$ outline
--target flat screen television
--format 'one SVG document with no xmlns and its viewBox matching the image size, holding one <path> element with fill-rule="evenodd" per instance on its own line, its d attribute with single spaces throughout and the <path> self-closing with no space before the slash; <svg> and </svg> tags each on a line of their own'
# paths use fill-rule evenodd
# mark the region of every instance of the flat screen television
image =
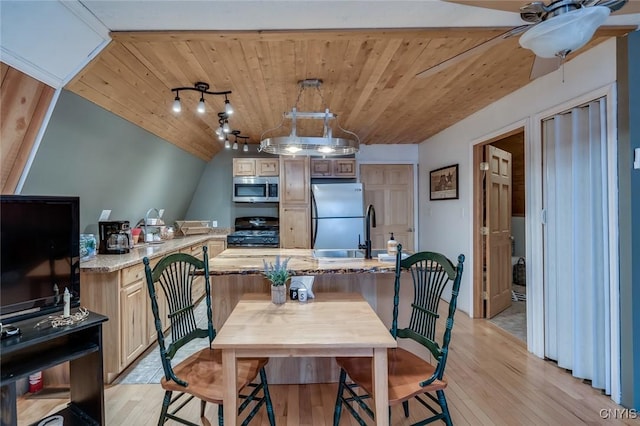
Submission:
<svg viewBox="0 0 640 426">
<path fill-rule="evenodd" d="M 63 309 L 63 295 L 66 287 L 71 295 L 71 307 L 78 306 L 80 301 L 79 224 L 79 197 L 57 196 L 38 196 L 0 195 L 0 320 L 3 324 L 14 322 L 32 317 L 54 313 Z"/>
</svg>

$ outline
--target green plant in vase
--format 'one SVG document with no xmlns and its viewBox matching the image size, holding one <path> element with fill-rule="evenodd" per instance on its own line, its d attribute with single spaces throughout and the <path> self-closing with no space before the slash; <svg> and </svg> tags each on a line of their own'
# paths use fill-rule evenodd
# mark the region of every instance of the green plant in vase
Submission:
<svg viewBox="0 0 640 426">
<path fill-rule="evenodd" d="M 264 274 L 271 283 L 271 289 L 272 303 L 279 304 L 285 303 L 286 299 L 286 283 L 291 276 L 290 271 L 286 268 L 290 258 L 288 258 L 282 262 L 279 255 L 275 259 L 275 263 L 268 263 L 263 259 L 264 269 Z"/>
</svg>

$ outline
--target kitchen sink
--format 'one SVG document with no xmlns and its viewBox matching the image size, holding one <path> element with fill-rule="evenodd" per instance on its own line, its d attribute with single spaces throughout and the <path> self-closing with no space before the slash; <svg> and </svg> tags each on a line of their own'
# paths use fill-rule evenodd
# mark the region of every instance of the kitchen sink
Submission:
<svg viewBox="0 0 640 426">
<path fill-rule="evenodd" d="M 354 259 L 365 259 L 365 250 L 361 249 L 315 249 L 313 252 L 313 258 L 331 258 Z M 382 253 L 386 253 L 386 249 L 373 249 L 372 252 L 372 258 L 377 260 L 378 254 Z"/>
<path fill-rule="evenodd" d="M 318 258 L 358 258 L 363 259 L 365 256 L 364 250 L 354 249 L 315 249 L 313 252 L 313 257 Z"/>
</svg>

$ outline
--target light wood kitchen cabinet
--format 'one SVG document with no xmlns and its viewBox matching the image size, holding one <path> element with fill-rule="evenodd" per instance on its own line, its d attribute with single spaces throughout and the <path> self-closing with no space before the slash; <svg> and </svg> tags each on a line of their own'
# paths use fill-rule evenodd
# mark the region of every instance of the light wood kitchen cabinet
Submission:
<svg viewBox="0 0 640 426">
<path fill-rule="evenodd" d="M 148 345 L 148 319 L 147 312 L 148 298 L 146 288 L 145 290 L 146 283 L 144 279 L 139 279 L 127 285 L 120 291 L 121 323 L 121 368 L 123 368 L 135 360 L 138 356 L 144 352 Z"/>
<path fill-rule="evenodd" d="M 356 160 L 352 158 L 324 159 L 315 159 L 311 159 L 311 178 L 325 178 L 329 177 L 340 178 L 356 178 Z"/>
<path fill-rule="evenodd" d="M 194 301 L 198 301 L 204 296 L 205 292 L 205 281 L 204 276 L 200 275 L 193 280 L 192 287 L 192 296 Z M 201 243 L 189 247 L 185 249 L 180 250 L 180 252 L 189 254 L 195 257 L 200 260 L 204 259 L 203 258 L 203 244 Z"/>
<path fill-rule="evenodd" d="M 310 217 L 310 157 L 280 157 L 280 207 L 279 211 L 280 231 L 280 248 L 311 248 Z"/>
<path fill-rule="evenodd" d="M 258 176 L 279 176 L 279 158 L 257 158 L 256 161 L 256 170 Z"/>
<path fill-rule="evenodd" d="M 208 241 L 208 254 L 210 259 L 216 256 L 226 249 L 226 241 L 222 239 L 217 240 L 213 239 Z"/>
<path fill-rule="evenodd" d="M 310 215 L 310 210 L 309 206 L 288 206 L 280 209 L 280 225 L 279 230 L 281 248 L 300 248 L 298 249 L 310 248 L 311 244 Z"/>
<path fill-rule="evenodd" d="M 280 160 L 280 205 L 309 205 L 310 199 L 310 162 L 309 157 L 286 157 L 282 156 Z"/>
<path fill-rule="evenodd" d="M 279 158 L 233 158 L 233 176 L 279 176 Z"/>
<path fill-rule="evenodd" d="M 233 158 L 233 176 L 256 176 L 256 166 L 255 159 L 247 158 Z"/>
</svg>

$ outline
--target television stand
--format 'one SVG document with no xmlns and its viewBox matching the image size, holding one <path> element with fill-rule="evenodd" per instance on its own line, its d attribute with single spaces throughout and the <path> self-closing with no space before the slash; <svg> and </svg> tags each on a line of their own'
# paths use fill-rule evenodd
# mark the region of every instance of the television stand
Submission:
<svg viewBox="0 0 640 426">
<path fill-rule="evenodd" d="M 70 360 L 70 404 L 56 414 L 63 416 L 65 425 L 105 425 L 103 374 L 102 323 L 109 319 L 104 316 L 91 312 L 85 320 L 73 325 L 54 328 L 47 324 L 36 329 L 35 325 L 44 317 L 38 317 L 13 324 L 21 329 L 22 334 L 4 339 L 0 342 L 0 392 L 1 396 L 0 411 L 0 426 L 17 426 L 16 391 L 16 381 L 36 372 L 41 371 Z"/>
</svg>

